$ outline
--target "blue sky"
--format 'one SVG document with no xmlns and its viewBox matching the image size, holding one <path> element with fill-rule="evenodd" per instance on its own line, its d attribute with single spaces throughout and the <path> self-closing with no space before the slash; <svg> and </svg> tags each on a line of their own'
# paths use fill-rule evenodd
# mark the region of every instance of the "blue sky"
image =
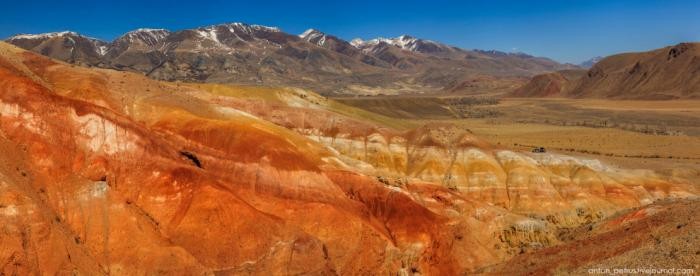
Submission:
<svg viewBox="0 0 700 276">
<path fill-rule="evenodd" d="M 227 22 L 242 22 L 280 27 L 284 31 L 297 34 L 308 28 L 314 28 L 349 40 L 358 37 L 367 39 L 379 36 L 391 37 L 406 34 L 438 41 L 467 49 L 494 49 L 504 51 L 520 51 L 540 56 L 546 56 L 562 62 L 577 63 L 594 56 L 653 49 L 686 41 L 700 41 L 700 1 L 649 0 L 589 1 L 568 0 L 554 1 L 445 1 L 441 0 L 403 1 L 272 1 L 164 1 L 126 0 L 110 2 L 74 0 L 70 1 L 7 1 L 0 12 L 0 38 L 15 34 L 72 30 L 94 37 L 110 40 L 130 30 L 145 27 L 175 30 Z"/>
</svg>

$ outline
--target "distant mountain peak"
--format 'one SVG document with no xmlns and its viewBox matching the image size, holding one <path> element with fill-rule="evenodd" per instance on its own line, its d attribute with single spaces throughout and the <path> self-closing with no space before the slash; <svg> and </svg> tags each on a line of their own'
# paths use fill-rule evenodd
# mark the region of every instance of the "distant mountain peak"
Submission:
<svg viewBox="0 0 700 276">
<path fill-rule="evenodd" d="M 590 68 L 605 57 L 601 56 L 597 56 L 585 61 L 584 61 L 579 64 L 578 65 L 585 68 Z"/>
<path fill-rule="evenodd" d="M 252 33 L 254 31 L 277 32 L 281 32 L 281 30 L 277 27 L 264 26 L 264 25 L 249 24 L 240 22 L 235 22 L 231 23 L 227 23 L 207 26 L 202 28 L 207 29 L 214 29 L 220 27 L 226 27 L 230 32 L 240 31 L 248 33 Z"/>
<path fill-rule="evenodd" d="M 359 47 L 363 47 L 375 45 L 383 43 L 401 48 L 405 50 L 414 50 L 413 48 L 415 44 L 418 39 L 412 37 L 408 35 L 402 35 L 395 38 L 387 38 L 381 37 L 373 39 L 366 41 L 360 39 L 352 40 L 355 42 L 354 46 Z"/>
<path fill-rule="evenodd" d="M 363 39 L 359 38 L 355 38 L 350 41 L 350 43 L 351 45 L 357 48 L 358 48 L 366 42 Z"/>
<path fill-rule="evenodd" d="M 78 35 L 77 33 L 70 31 L 63 31 L 61 32 L 53 32 L 37 34 L 19 34 L 12 36 L 7 39 L 8 40 L 13 41 L 11 40 L 26 39 L 39 39 L 55 37 L 60 37 L 68 35 Z"/>
<path fill-rule="evenodd" d="M 196 46 L 197 51 L 208 49 L 215 50 L 235 51 L 237 41 L 242 41 L 248 43 L 256 41 L 273 44 L 278 46 L 286 42 L 292 36 L 282 32 L 279 28 L 238 22 L 219 24 L 184 30 L 176 33 L 186 32 L 192 33 L 197 37 L 194 42 Z"/>
<path fill-rule="evenodd" d="M 46 39 L 58 37 L 64 37 L 69 36 L 82 37 L 91 40 L 97 41 L 101 41 L 101 40 L 94 38 L 82 35 L 76 32 L 72 31 L 62 31 L 58 32 L 52 32 L 37 34 L 20 34 L 7 38 L 7 41 L 11 41 L 25 39 L 29 39 L 33 40 L 40 39 Z"/>
<path fill-rule="evenodd" d="M 139 28 L 137 29 L 129 32 L 126 34 L 133 33 L 146 33 L 163 32 L 169 32 L 168 30 L 160 28 Z"/>
<path fill-rule="evenodd" d="M 308 29 L 307 30 L 298 36 L 301 38 L 306 38 L 312 36 L 325 35 L 324 33 L 312 28 Z"/>
<path fill-rule="evenodd" d="M 309 29 L 297 36 L 302 40 L 333 51 L 341 53 L 348 56 L 353 56 L 360 52 L 356 47 L 347 41 L 332 35 L 330 35 L 315 29 Z"/>
<path fill-rule="evenodd" d="M 48 55 L 57 54 L 63 56 L 63 60 L 75 62 L 75 57 L 90 60 L 89 63 L 95 62 L 107 53 L 108 49 L 108 43 L 98 39 L 82 35 L 76 32 L 70 31 L 62 31 L 58 32 L 52 32 L 37 34 L 18 34 L 5 40 L 8 42 L 21 47 L 43 49 L 40 51 Z"/>
<path fill-rule="evenodd" d="M 361 39 L 354 39 L 351 43 L 352 45 L 366 53 L 372 53 L 380 51 L 386 45 L 387 45 L 399 48 L 403 50 L 427 54 L 444 53 L 457 51 L 457 49 L 453 47 L 437 42 L 430 40 L 417 38 L 410 35 L 405 34 L 394 38 L 387 38 L 381 37 L 365 41 Z"/>
<path fill-rule="evenodd" d="M 128 32 L 118 39 L 125 39 L 129 41 L 133 42 L 137 40 L 142 42 L 149 46 L 153 46 L 158 44 L 165 40 L 171 33 L 171 32 L 165 29 L 140 28 L 132 31 Z"/>
<path fill-rule="evenodd" d="M 486 50 L 474 49 L 474 51 L 483 54 L 494 57 L 499 57 L 514 56 L 522 58 L 532 58 L 535 57 L 531 55 L 523 52 L 507 52 L 496 50 Z"/>
<path fill-rule="evenodd" d="M 299 35 L 300 38 L 308 42 L 316 44 L 319 46 L 323 46 L 325 44 L 326 40 L 326 34 L 315 29 L 308 29 L 303 33 Z"/>
</svg>

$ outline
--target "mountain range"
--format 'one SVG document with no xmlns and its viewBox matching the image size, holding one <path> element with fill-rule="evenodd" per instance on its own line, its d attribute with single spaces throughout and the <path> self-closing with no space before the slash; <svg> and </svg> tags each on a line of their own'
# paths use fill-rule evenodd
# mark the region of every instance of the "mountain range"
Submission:
<svg viewBox="0 0 700 276">
<path fill-rule="evenodd" d="M 138 29 L 127 33 L 110 42 L 104 41 L 73 32 L 62 32 L 30 35 L 26 34 L 12 36 L 4 41 L 28 50 L 70 63 L 142 73 L 157 80 L 231 83 L 294 86 L 312 89 L 324 94 L 344 94 L 348 95 L 459 92 L 485 76 L 509 80 L 557 70 L 579 68 L 569 64 L 561 64 L 550 59 L 519 53 L 508 53 L 497 51 L 467 50 L 432 41 L 404 35 L 394 38 L 379 38 L 365 41 L 360 39 L 349 41 L 311 28 L 300 35 L 285 33 L 278 28 L 240 23 L 228 23 L 177 31 L 161 29 Z"/>
</svg>

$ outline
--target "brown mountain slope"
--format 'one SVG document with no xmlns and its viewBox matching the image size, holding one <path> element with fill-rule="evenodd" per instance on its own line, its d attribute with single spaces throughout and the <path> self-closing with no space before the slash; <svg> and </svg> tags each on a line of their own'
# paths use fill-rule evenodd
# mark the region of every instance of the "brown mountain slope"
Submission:
<svg viewBox="0 0 700 276">
<path fill-rule="evenodd" d="M 63 32 L 35 35 L 19 35 L 12 38 L 9 42 L 24 49 L 30 49 L 35 52 L 60 60 L 72 63 L 86 65 L 97 66 L 101 64 L 103 54 L 106 49 L 107 43 L 96 39 L 87 37 L 74 32 L 67 32 Z"/>
<path fill-rule="evenodd" d="M 542 74 L 535 76 L 528 82 L 511 93 L 510 95 L 516 97 L 562 97 L 565 92 L 570 90 L 586 72 L 585 70 L 564 70 Z"/>
<path fill-rule="evenodd" d="M 620 54 L 607 57 L 597 63 L 578 79 L 569 78 L 557 73 L 541 75 L 532 78 L 530 82 L 513 92 L 512 96 L 527 97 L 560 96 L 561 97 L 580 98 L 641 99 L 655 100 L 674 99 L 693 99 L 700 98 L 700 43 L 682 43 L 677 45 L 646 52 Z"/>
</svg>

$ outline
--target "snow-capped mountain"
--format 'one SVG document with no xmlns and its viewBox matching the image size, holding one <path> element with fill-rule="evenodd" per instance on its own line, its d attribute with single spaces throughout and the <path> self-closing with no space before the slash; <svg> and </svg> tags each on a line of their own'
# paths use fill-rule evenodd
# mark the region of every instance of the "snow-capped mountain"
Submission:
<svg viewBox="0 0 700 276">
<path fill-rule="evenodd" d="M 5 40 L 11 43 L 34 42 L 60 38 L 65 39 L 70 42 L 77 43 L 76 39 L 77 40 L 85 40 L 98 47 L 107 44 L 107 43 L 101 40 L 94 38 L 82 35 L 75 32 L 69 31 L 63 31 L 59 32 L 54 32 L 39 34 L 20 34 L 10 37 Z"/>
<path fill-rule="evenodd" d="M 430 54 L 450 53 L 452 52 L 459 51 L 460 49 L 430 40 L 420 39 L 407 35 L 402 35 L 395 38 L 378 38 L 366 41 L 358 38 L 352 40 L 351 44 L 366 53 L 377 53 L 387 46 L 393 46 L 405 50 L 415 52 Z"/>
<path fill-rule="evenodd" d="M 299 38 L 305 41 L 341 54 L 351 57 L 359 57 L 363 62 L 368 64 L 377 65 L 379 62 L 375 59 L 369 56 L 364 56 L 361 52 L 348 42 L 335 36 L 326 34 L 322 32 L 315 29 L 309 29 L 303 33 L 299 35 Z"/>
<path fill-rule="evenodd" d="M 326 93 L 353 93 L 354 89 L 365 87 L 399 87 L 409 83 L 422 91 L 440 89 L 454 83 L 461 83 L 466 76 L 476 75 L 509 76 L 528 76 L 538 73 L 561 69 L 565 66 L 551 60 L 518 54 L 507 54 L 465 50 L 432 41 L 405 35 L 394 38 L 380 38 L 364 41 L 358 38 L 350 42 L 312 28 L 299 35 L 291 35 L 275 27 L 237 23 L 227 23 L 177 31 L 143 28 L 128 32 L 109 43 L 73 32 L 61 32 L 32 35 L 24 34 L 8 38 L 6 42 L 67 62 L 143 73 L 155 79 L 206 82 L 226 82 L 302 86 Z"/>
<path fill-rule="evenodd" d="M 250 25 L 242 23 L 232 23 L 228 24 L 221 24 L 198 28 L 193 30 L 199 37 L 213 42 L 220 45 L 225 45 L 232 40 L 250 41 L 257 39 L 266 39 L 273 35 L 282 33 L 278 28 L 258 25 Z"/>
<path fill-rule="evenodd" d="M 78 36 L 78 34 L 74 32 L 68 31 L 64 31 L 60 32 L 55 32 L 39 34 L 19 34 L 11 37 L 6 40 L 10 41 L 14 41 L 26 39 L 26 40 L 39 39 L 46 39 L 58 37 L 71 36 Z"/>
<path fill-rule="evenodd" d="M 122 55 L 129 50 L 134 51 L 165 51 L 170 44 L 167 40 L 171 33 L 170 31 L 163 29 L 154 29 L 143 28 L 128 32 L 114 40 L 113 42 L 107 45 L 106 51 L 110 58 L 116 58 Z"/>
<path fill-rule="evenodd" d="M 95 64 L 99 64 L 101 59 L 108 52 L 108 43 L 101 40 L 86 36 L 70 31 L 63 31 L 61 32 L 55 32 L 39 34 L 21 34 L 10 37 L 6 41 L 10 43 L 26 49 L 30 49 L 36 52 L 62 60 L 74 63 L 91 65 Z"/>
<path fill-rule="evenodd" d="M 584 68 L 590 68 L 598 62 L 603 59 L 605 58 L 601 56 L 597 56 L 590 59 L 580 63 L 579 66 L 583 67 Z"/>
<path fill-rule="evenodd" d="M 322 46 L 325 44 L 327 36 L 323 33 L 317 30 L 313 29 L 308 29 L 303 33 L 299 35 L 300 38 L 304 40 L 318 45 L 318 46 Z"/>
<path fill-rule="evenodd" d="M 141 28 L 136 30 L 128 32 L 122 36 L 117 39 L 127 41 L 131 43 L 142 43 L 145 45 L 153 47 L 162 44 L 172 32 L 164 29 L 157 29 Z"/>
<path fill-rule="evenodd" d="M 279 45 L 284 43 L 291 39 L 296 39 L 296 38 L 288 34 L 281 32 L 279 28 L 259 25 L 250 25 L 242 23 L 231 23 L 227 24 L 222 24 L 203 27 L 192 30 L 186 30 L 181 32 L 193 31 L 199 38 L 210 41 L 216 46 L 224 48 L 229 48 L 236 45 L 239 42 L 250 42 L 255 41 L 275 44 Z"/>
</svg>

